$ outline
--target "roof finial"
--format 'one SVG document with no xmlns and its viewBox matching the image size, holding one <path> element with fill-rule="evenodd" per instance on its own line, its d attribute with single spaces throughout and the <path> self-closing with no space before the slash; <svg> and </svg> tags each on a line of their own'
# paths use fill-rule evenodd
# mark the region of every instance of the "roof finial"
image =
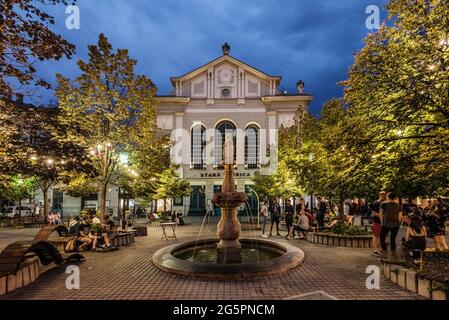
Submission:
<svg viewBox="0 0 449 320">
<path fill-rule="evenodd" d="M 298 94 L 303 94 L 304 92 L 304 82 L 301 80 L 299 80 L 296 85 L 297 86 L 297 90 Z"/>
<path fill-rule="evenodd" d="M 224 55 L 228 55 L 230 51 L 230 46 L 226 41 L 222 47 L 222 51 Z"/>
</svg>

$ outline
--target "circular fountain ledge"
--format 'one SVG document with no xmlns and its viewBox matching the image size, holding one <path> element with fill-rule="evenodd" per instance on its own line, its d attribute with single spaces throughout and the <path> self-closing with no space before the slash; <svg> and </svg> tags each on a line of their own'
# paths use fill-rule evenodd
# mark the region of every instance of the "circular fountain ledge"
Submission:
<svg viewBox="0 0 449 320">
<path fill-rule="evenodd" d="M 241 246 L 255 246 L 259 248 L 274 250 L 279 251 L 279 256 L 272 259 L 257 262 L 229 264 L 211 263 L 201 263 L 179 258 L 175 256 L 177 253 L 197 247 L 197 251 L 203 247 L 209 247 L 214 245 L 219 241 L 216 239 L 210 239 L 186 242 L 181 244 L 175 244 L 161 249 L 153 255 L 152 261 L 155 266 L 164 271 L 180 275 L 203 278 L 220 279 L 240 279 L 278 274 L 296 267 L 301 264 L 304 259 L 304 252 L 300 249 L 294 246 L 287 244 L 282 244 L 267 240 L 240 238 Z"/>
</svg>

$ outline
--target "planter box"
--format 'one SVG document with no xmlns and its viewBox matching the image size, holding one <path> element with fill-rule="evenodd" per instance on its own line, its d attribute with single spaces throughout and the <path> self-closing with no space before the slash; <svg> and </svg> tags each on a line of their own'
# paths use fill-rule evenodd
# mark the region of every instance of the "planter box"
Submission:
<svg viewBox="0 0 449 320">
<path fill-rule="evenodd" d="M 398 283 L 398 276 L 399 270 L 399 266 L 391 266 L 390 273 L 390 280 L 396 283 Z"/>
<path fill-rule="evenodd" d="M 404 288 L 406 288 L 407 276 L 407 269 L 401 268 L 398 269 L 397 280 L 397 284 Z"/>
<path fill-rule="evenodd" d="M 368 235 L 368 236 L 363 235 L 355 236 L 347 236 L 331 234 L 327 234 L 318 232 L 312 234 L 308 233 L 307 240 L 313 243 L 332 246 L 348 247 L 361 248 L 372 248 L 372 237 Z"/>
<path fill-rule="evenodd" d="M 418 288 L 416 272 L 415 271 L 407 270 L 406 279 L 406 289 L 413 292 L 418 293 Z"/>
<path fill-rule="evenodd" d="M 39 275 L 39 259 L 36 257 L 23 262 L 22 267 L 14 274 L 8 274 L 0 277 L 0 295 L 10 292 L 14 290 L 28 285 L 37 279 Z"/>
<path fill-rule="evenodd" d="M 445 292 L 441 291 L 432 291 L 432 299 L 435 300 L 447 300 L 448 298 Z"/>
<path fill-rule="evenodd" d="M 424 278 L 419 278 L 418 276 L 418 294 L 425 297 L 430 298 L 431 298 L 431 294 L 430 289 L 432 288 L 431 283 L 431 281 Z"/>
</svg>

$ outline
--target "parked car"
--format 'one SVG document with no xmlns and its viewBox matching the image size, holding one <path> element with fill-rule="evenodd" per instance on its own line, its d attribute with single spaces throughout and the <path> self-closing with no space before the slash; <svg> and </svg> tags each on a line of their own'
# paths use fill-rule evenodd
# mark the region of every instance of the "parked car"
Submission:
<svg viewBox="0 0 449 320">
<path fill-rule="evenodd" d="M 2 215 L 5 218 L 19 218 L 19 212 L 20 210 L 20 215 L 21 217 L 32 216 L 34 212 L 33 208 L 22 206 L 23 207 L 15 206 L 5 206 Z"/>
</svg>

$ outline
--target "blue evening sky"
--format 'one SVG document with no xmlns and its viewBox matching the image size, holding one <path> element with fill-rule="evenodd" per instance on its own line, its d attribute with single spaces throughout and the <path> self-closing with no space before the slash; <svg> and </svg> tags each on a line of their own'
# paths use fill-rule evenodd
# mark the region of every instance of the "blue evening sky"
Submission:
<svg viewBox="0 0 449 320">
<path fill-rule="evenodd" d="M 325 101 L 333 97 L 342 97 L 342 89 L 336 83 L 347 78 L 347 70 L 353 61 L 353 54 L 362 48 L 365 35 L 371 31 L 364 26 L 367 15 L 364 11 L 368 5 L 378 5 L 381 9 L 381 20 L 386 19 L 385 0 L 189 0 L 77 0 L 80 11 L 81 25 L 79 30 L 69 30 L 65 28 L 66 15 L 64 6 L 49 6 L 47 11 L 54 15 L 56 20 L 55 30 L 78 47 L 73 60 L 50 61 L 38 65 L 39 75 L 54 84 L 54 74 L 58 72 L 73 79 L 79 72 L 75 61 L 87 58 L 87 44 L 96 43 L 99 32 L 105 33 L 114 48 L 127 48 L 131 57 L 138 60 L 138 72 L 150 77 L 159 89 L 159 94 L 168 94 L 172 91 L 169 76 L 179 76 L 221 55 L 221 45 L 227 41 L 231 46 L 231 55 L 267 73 L 282 76 L 281 88 L 291 93 L 295 92 L 295 85 L 298 79 L 305 81 L 305 91 L 315 96 L 309 110 L 316 115 Z M 54 99 L 51 92 L 45 92 L 42 98 L 46 101 Z"/>
</svg>

